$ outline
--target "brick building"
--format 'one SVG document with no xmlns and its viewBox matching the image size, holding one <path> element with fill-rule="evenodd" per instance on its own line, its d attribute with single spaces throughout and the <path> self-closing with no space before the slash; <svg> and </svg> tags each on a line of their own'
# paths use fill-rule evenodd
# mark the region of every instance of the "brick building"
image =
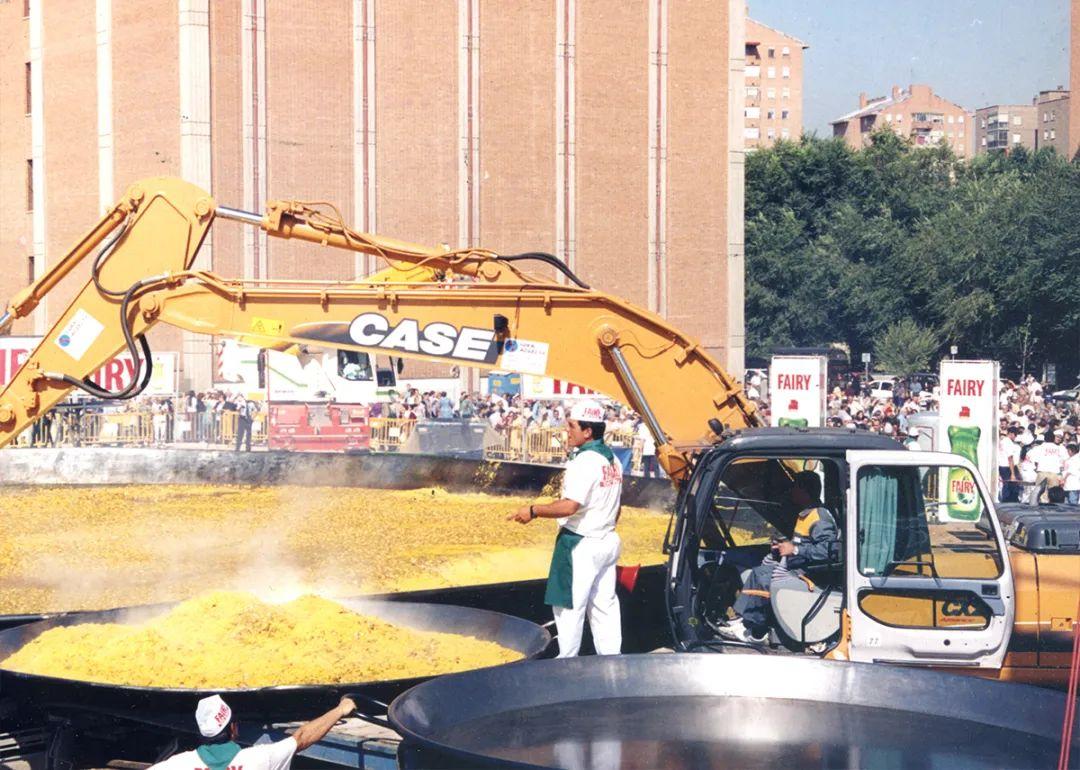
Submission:
<svg viewBox="0 0 1080 770">
<path fill-rule="evenodd" d="M 1033 101 L 1036 112 L 1037 128 L 1037 148 L 1052 147 L 1062 156 L 1069 157 L 1070 117 L 1070 92 L 1060 86 L 1056 89 L 1041 91 Z"/>
<path fill-rule="evenodd" d="M 831 122 L 834 136 L 843 137 L 852 148 L 859 148 L 868 142 L 869 135 L 876 130 L 887 128 L 902 136 L 911 138 L 915 144 L 930 146 L 947 143 L 958 157 L 971 157 L 974 134 L 971 115 L 962 107 L 935 94 L 929 85 L 914 84 L 905 89 L 894 85 L 889 96 L 868 98 L 865 93 L 860 94 L 858 109 Z"/>
<path fill-rule="evenodd" d="M 622 4 L 585 0 L 509 4 L 485 0 L 381 2 L 374 0 L 299 0 L 287 4 L 256 0 L 20 0 L 0 5 L 0 246 L 0 296 L 9 297 L 63 255 L 132 181 L 152 175 L 178 175 L 211 190 L 221 204 L 257 211 L 278 197 L 337 202 L 356 228 L 425 244 L 478 245 L 507 253 L 534 250 L 554 252 L 590 284 L 656 311 L 693 336 L 731 372 L 741 372 L 743 357 L 742 161 L 744 1 L 674 4 L 661 0 Z M 263 236 L 230 222 L 217 223 L 198 263 L 226 277 L 352 280 L 380 267 L 373 260 Z M 182 387 L 204 387 L 212 375 L 210 338 L 162 328 L 151 334 L 156 348 L 182 352 Z M 70 280 L 12 334 L 43 334 L 76 291 Z M 424 366 L 409 362 L 406 376 L 423 376 Z"/>
<path fill-rule="evenodd" d="M 809 47 L 798 39 L 753 20 L 746 19 L 746 51 L 745 88 L 746 98 L 744 139 L 747 150 L 770 146 L 780 139 L 798 140 L 802 132 L 803 90 L 803 51 Z"/>
<path fill-rule="evenodd" d="M 1026 105 L 994 105 L 977 109 L 974 114 L 975 154 L 981 154 L 998 151 L 1008 151 L 1016 147 L 1023 147 L 1032 150 L 1036 149 L 1038 139 L 1037 108 L 1032 104 Z"/>
</svg>

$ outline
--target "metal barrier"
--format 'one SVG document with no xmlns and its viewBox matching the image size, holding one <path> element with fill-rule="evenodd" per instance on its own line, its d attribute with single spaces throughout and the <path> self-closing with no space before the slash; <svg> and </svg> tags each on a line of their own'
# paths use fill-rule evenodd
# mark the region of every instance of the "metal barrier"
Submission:
<svg viewBox="0 0 1080 770">
<path fill-rule="evenodd" d="M 134 412 L 119 412 L 115 413 L 95 413 L 81 415 L 79 422 L 79 442 L 85 445 L 109 445 L 113 446 L 132 445 L 147 445 L 153 443 L 152 415 L 148 413 Z"/>
<path fill-rule="evenodd" d="M 372 450 L 386 452 L 398 451 L 411 434 L 417 421 L 409 419 L 376 417 L 369 420 L 370 432 L 370 445 Z"/>
<path fill-rule="evenodd" d="M 236 411 L 177 413 L 137 411 L 57 415 L 48 428 L 26 429 L 13 444 L 17 446 L 146 446 L 191 443 L 231 446 L 235 444 L 239 417 Z M 484 458 L 488 460 L 527 462 L 554 465 L 566 463 L 568 447 L 566 427 L 530 427 L 512 426 L 500 432 L 489 429 L 484 446 Z M 369 419 L 371 450 L 381 452 L 395 452 L 400 450 L 413 431 L 417 421 L 408 419 L 378 417 Z M 642 441 L 631 431 L 620 430 L 607 433 L 605 437 L 609 446 L 632 449 L 631 473 L 640 473 L 642 468 Z M 256 413 L 252 419 L 252 445 L 266 445 L 266 413 Z"/>
</svg>

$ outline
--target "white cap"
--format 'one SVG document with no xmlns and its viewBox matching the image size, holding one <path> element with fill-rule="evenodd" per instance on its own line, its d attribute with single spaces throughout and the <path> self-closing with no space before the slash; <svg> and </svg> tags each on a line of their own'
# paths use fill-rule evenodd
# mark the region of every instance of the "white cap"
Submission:
<svg viewBox="0 0 1080 770">
<path fill-rule="evenodd" d="M 585 399 L 574 403 L 570 412 L 569 419 L 577 421 L 591 422 L 595 423 L 604 422 L 604 409 L 597 401 Z"/>
<path fill-rule="evenodd" d="M 229 723 L 232 715 L 231 709 L 218 694 L 201 699 L 198 703 L 195 716 L 197 725 L 202 736 L 209 738 L 219 735 Z"/>
<path fill-rule="evenodd" d="M 919 437 L 920 433 L 917 427 L 909 427 L 907 431 L 908 436 L 915 437 Z"/>
</svg>

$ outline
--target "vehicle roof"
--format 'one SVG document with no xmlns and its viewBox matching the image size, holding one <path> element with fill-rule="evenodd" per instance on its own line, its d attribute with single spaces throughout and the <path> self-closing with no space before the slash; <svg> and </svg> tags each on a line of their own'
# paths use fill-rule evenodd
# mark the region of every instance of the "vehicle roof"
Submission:
<svg viewBox="0 0 1080 770">
<path fill-rule="evenodd" d="M 896 450 L 902 448 L 898 442 L 885 436 L 862 430 L 852 430 L 840 428 L 815 428 L 763 427 L 740 430 L 731 438 L 719 445 L 724 451 L 769 451 L 798 449 L 799 451 L 833 453 L 851 450 L 877 449 L 882 450 Z"/>
</svg>

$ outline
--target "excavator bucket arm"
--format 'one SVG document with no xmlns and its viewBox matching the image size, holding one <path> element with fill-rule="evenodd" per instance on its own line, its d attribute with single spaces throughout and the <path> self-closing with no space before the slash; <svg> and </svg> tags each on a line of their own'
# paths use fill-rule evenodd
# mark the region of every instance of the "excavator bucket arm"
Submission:
<svg viewBox="0 0 1080 770">
<path fill-rule="evenodd" d="M 720 424 L 733 428 L 758 424 L 754 408 L 737 385 L 704 350 L 657 315 L 588 287 L 563 267 L 570 285 L 524 273 L 515 260 L 539 258 L 553 265 L 550 255 L 501 256 L 481 250 L 446 251 L 353 232 L 333 212 L 294 202 L 273 202 L 264 217 L 218 206 L 207 193 L 178 180 L 163 178 L 133 185 L 123 202 L 57 266 L 69 269 L 117 229 L 119 233 L 96 260 L 93 276 L 0 396 L 0 446 L 9 441 L 75 387 L 88 387 L 83 380 L 126 346 L 135 356 L 136 342 L 160 321 L 196 333 L 234 336 L 270 349 L 312 344 L 493 369 L 502 369 L 569 379 L 623 401 L 642 414 L 657 441 L 659 460 L 674 480 L 685 477 L 693 450 L 712 439 Z M 214 217 L 243 221 L 273 234 L 378 255 L 389 263 L 388 269 L 363 282 L 326 283 L 234 280 L 189 269 Z M 51 272 L 12 301 L 8 316 L 23 316 L 61 276 Z"/>
</svg>

